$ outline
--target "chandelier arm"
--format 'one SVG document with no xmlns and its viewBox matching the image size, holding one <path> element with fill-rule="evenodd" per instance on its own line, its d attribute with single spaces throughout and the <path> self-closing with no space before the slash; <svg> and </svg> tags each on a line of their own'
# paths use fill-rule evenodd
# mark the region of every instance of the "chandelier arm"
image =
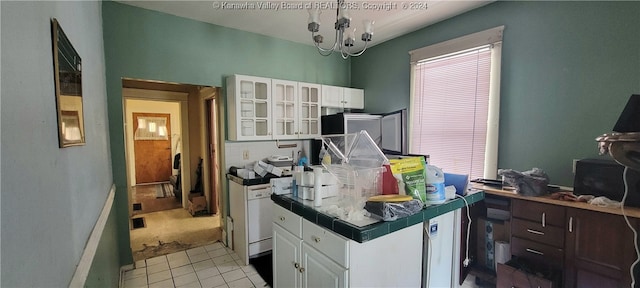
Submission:
<svg viewBox="0 0 640 288">
<path fill-rule="evenodd" d="M 326 52 L 330 52 L 330 53 L 325 55 L 321 53 L 320 54 L 324 56 L 328 56 L 329 55 L 336 49 L 338 41 L 337 40 L 338 36 L 336 31 L 336 40 L 334 40 L 334 43 L 331 48 L 324 48 L 320 46 L 320 44 L 314 41 L 314 43 L 316 47 L 319 51 Z M 312 32 L 312 39 L 314 38 L 315 34 L 315 32 Z"/>
<path fill-rule="evenodd" d="M 355 57 L 362 55 L 366 50 L 367 48 L 367 45 L 369 41 L 365 41 L 365 45 L 363 49 L 363 50 L 360 51 L 360 52 L 352 54 L 349 55 Z"/>
<path fill-rule="evenodd" d="M 325 49 L 319 46 L 318 43 L 315 43 L 315 45 L 319 54 L 323 56 L 327 56 L 331 55 L 334 51 L 333 49 Z"/>
<path fill-rule="evenodd" d="M 360 52 L 356 53 L 351 53 L 350 49 L 351 49 L 350 47 L 345 50 L 340 50 L 342 58 L 345 59 L 346 59 L 350 56 L 355 57 L 362 55 L 366 50 L 367 49 L 368 41 L 365 41 L 365 47 Z"/>
</svg>

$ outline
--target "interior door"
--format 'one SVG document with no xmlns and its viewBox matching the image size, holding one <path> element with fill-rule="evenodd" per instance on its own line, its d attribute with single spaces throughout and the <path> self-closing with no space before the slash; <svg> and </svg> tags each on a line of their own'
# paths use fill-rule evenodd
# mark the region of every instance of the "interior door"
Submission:
<svg viewBox="0 0 640 288">
<path fill-rule="evenodd" d="M 216 193 L 218 185 L 217 181 L 219 173 L 217 163 L 217 159 L 216 155 L 217 147 L 216 147 L 218 135 L 216 117 L 216 99 L 210 99 L 206 101 L 207 117 L 209 152 L 209 161 L 210 195 L 210 211 L 213 215 L 218 213 L 218 193 Z"/>
<path fill-rule="evenodd" d="M 136 184 L 140 184 L 162 182 L 168 182 L 172 172 L 170 114 L 160 113 L 133 113 L 134 149 Z"/>
</svg>

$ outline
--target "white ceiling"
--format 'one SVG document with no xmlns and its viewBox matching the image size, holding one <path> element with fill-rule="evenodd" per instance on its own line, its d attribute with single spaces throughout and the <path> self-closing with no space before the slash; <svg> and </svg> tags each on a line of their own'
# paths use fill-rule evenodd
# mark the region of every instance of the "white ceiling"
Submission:
<svg viewBox="0 0 640 288">
<path fill-rule="evenodd" d="M 117 1 L 130 5 L 236 29 L 252 32 L 308 45 L 313 45 L 311 34 L 307 29 L 308 15 L 306 8 L 310 5 L 336 6 L 337 1 L 278 1 L 274 0 L 266 1 L 250 1 L 225 0 L 221 1 Z M 381 1 L 363 1 L 346 1 L 350 7 L 349 13 L 352 20 L 351 26 L 356 28 L 356 48 L 361 49 L 363 45 L 360 39 L 363 29 L 362 20 L 369 19 L 375 21 L 373 39 L 369 46 L 375 45 L 490 3 L 495 0 L 454 1 L 450 0 L 422 1 L 401 1 L 397 0 Z M 321 9 L 320 22 L 320 33 L 325 39 L 323 47 L 332 45 L 335 33 L 333 28 L 336 16 L 336 9 Z M 284 9 L 283 3 L 291 5 L 290 9 Z M 378 6 L 382 10 L 375 10 Z"/>
</svg>

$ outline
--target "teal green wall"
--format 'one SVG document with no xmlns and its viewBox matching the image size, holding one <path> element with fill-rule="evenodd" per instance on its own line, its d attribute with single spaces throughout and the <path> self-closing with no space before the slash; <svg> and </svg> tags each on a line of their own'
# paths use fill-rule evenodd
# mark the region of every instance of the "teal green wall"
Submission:
<svg viewBox="0 0 640 288">
<path fill-rule="evenodd" d="M 116 213 L 116 209 L 115 205 L 112 205 L 111 209 L 95 254 L 87 279 L 85 283 L 85 287 L 118 287 L 119 283 L 120 269 L 120 262 L 118 250 L 118 245 Z"/>
<path fill-rule="evenodd" d="M 114 181 L 117 186 L 116 201 L 120 247 L 130 247 L 129 237 L 123 124 L 121 86 L 121 77 L 157 80 L 181 83 L 224 87 L 224 77 L 233 74 L 242 74 L 316 83 L 347 86 L 350 81 L 349 63 L 336 55 L 329 57 L 320 56 L 313 47 L 187 19 L 113 2 L 104 2 L 102 8 L 110 139 Z M 122 264 L 132 263 L 131 249 L 125 248 L 119 252 Z"/>
<path fill-rule="evenodd" d="M 352 59 L 352 85 L 366 90 L 365 110 L 369 112 L 383 112 L 408 107 L 410 75 L 408 51 L 493 27 L 505 25 L 502 61 L 499 155 L 498 167 L 523 171 L 537 166 L 548 173 L 553 183 L 571 186 L 573 182 L 572 159 L 598 157 L 598 150 L 594 138 L 610 131 L 628 98 L 632 93 L 640 94 L 640 2 L 585 2 L 563 1 L 551 2 L 541 1 L 531 2 L 509 1 L 494 3 L 373 47 L 362 56 Z"/>
<path fill-rule="evenodd" d="M 0 148 L 1 152 L 0 211 L 1 224 L 0 267 L 0 287 L 68 287 L 85 252 L 88 241 L 105 205 L 113 182 L 108 129 L 107 98 L 101 15 L 102 3 L 95 1 L 0 1 L 0 54 L 1 72 L 0 84 L 1 105 Z M 58 148 L 58 127 L 53 66 L 51 18 L 57 19 L 69 40 L 82 59 L 83 114 L 86 143 L 81 146 Z"/>
</svg>

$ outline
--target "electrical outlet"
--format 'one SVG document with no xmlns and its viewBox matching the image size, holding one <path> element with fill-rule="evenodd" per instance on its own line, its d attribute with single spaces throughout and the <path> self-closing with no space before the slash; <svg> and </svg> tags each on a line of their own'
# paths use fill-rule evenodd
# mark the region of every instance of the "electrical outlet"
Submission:
<svg viewBox="0 0 640 288">
<path fill-rule="evenodd" d="M 249 160 L 249 150 L 244 150 L 242 156 L 243 156 L 243 160 Z"/>
</svg>

